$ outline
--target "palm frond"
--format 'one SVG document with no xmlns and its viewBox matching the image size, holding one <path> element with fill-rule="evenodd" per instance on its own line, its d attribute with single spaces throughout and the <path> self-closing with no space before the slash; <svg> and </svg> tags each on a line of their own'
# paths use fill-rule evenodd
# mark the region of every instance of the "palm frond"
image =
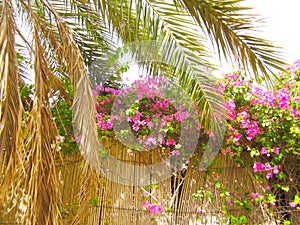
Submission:
<svg viewBox="0 0 300 225">
<path fill-rule="evenodd" d="M 212 67 L 208 60 L 209 54 L 209 47 L 207 47 L 205 37 L 188 12 L 184 11 L 171 1 L 138 1 L 135 5 L 135 1 L 116 1 L 110 2 L 102 8 L 107 9 L 106 13 L 111 25 L 120 36 L 121 40 L 125 43 L 134 41 L 153 40 L 154 44 L 148 48 L 144 47 L 139 48 L 138 45 L 133 44 L 131 49 L 134 53 L 137 61 L 142 61 L 142 64 L 148 68 L 148 72 L 154 73 L 158 70 L 153 70 L 153 66 L 160 66 L 161 62 L 168 65 L 173 68 L 172 72 L 166 73 L 167 76 L 175 78 L 192 99 L 197 102 L 199 107 L 202 111 L 201 117 L 201 121 L 205 127 L 209 129 L 212 122 L 216 116 L 215 112 L 222 112 L 222 99 L 211 88 L 215 86 L 215 82 L 207 71 L 205 67 Z"/>
<path fill-rule="evenodd" d="M 176 0 L 177 4 L 185 8 L 211 40 L 216 45 L 219 55 L 224 54 L 226 59 L 231 58 L 237 61 L 242 66 L 251 73 L 253 73 L 257 79 L 261 76 L 266 79 L 267 83 L 271 81 L 271 75 L 274 75 L 271 68 L 282 70 L 285 70 L 286 64 L 282 58 L 279 47 L 274 46 L 270 41 L 248 34 L 257 30 L 257 16 L 253 15 L 247 13 L 250 7 L 240 6 L 245 0 L 203 0 Z"/>
<path fill-rule="evenodd" d="M 13 11 L 12 5 L 11 1 L 4 1 L 2 17 L 1 18 L 1 27 L 0 46 L 1 52 L 0 81 L 1 89 L 0 116 L 0 141 L 1 139 L 0 147 L 0 151 L 6 151 L 8 155 L 16 149 L 17 137 L 18 132 L 20 124 L 20 111 L 21 107 L 20 98 L 18 90 L 19 75 L 17 61 L 17 55 L 15 51 L 15 37 L 14 37 L 16 28 Z"/>
<path fill-rule="evenodd" d="M 45 52 L 42 46 L 38 35 L 39 27 L 38 21 L 35 21 L 34 35 L 35 53 L 34 69 L 35 75 L 35 87 L 36 89 L 34 98 L 33 107 L 26 122 L 27 126 L 24 133 L 23 140 L 24 141 L 23 150 L 26 159 L 23 163 L 25 170 L 25 180 L 20 183 L 20 188 L 25 188 L 25 196 L 21 199 L 25 201 L 26 209 L 22 221 L 25 224 L 59 224 L 58 220 L 59 216 L 58 211 L 58 183 L 55 170 L 54 158 L 56 150 L 55 138 L 58 134 L 50 111 L 50 105 L 48 97 L 50 93 L 49 86 L 47 80 L 49 76 L 52 72 L 49 68 L 47 60 L 44 56 Z"/>
<path fill-rule="evenodd" d="M 17 62 L 17 55 L 15 51 L 15 36 L 16 25 L 14 19 L 14 13 L 12 3 L 10 0 L 4 0 L 2 9 L 0 25 L 1 32 L 0 35 L 0 150 L 1 158 L 4 158 L 2 167 L 4 167 L 5 171 L 4 175 L 0 177 L 0 201 L 4 207 L 9 200 L 12 194 L 10 190 L 14 189 L 15 179 L 14 181 L 15 176 L 18 171 L 17 167 L 18 163 L 18 155 L 17 150 L 19 146 L 21 125 L 22 110 L 22 106 L 18 87 L 18 83 L 20 79 Z"/>
<path fill-rule="evenodd" d="M 58 24 L 59 30 L 62 36 L 62 40 L 61 44 L 57 50 L 57 54 L 65 58 L 67 72 L 73 82 L 75 89 L 75 95 L 73 103 L 73 110 L 74 132 L 81 137 L 80 149 L 86 160 L 87 160 L 84 169 L 84 182 L 80 194 L 80 209 L 72 220 L 72 224 L 77 224 L 80 222 L 84 222 L 88 216 L 87 210 L 89 210 L 90 203 L 89 202 L 97 186 L 97 179 L 98 175 L 92 169 L 90 165 L 98 165 L 92 162 L 98 159 L 98 140 L 96 124 L 94 123 L 95 113 L 94 102 L 92 97 L 91 88 L 91 84 L 87 74 L 87 69 L 84 63 L 84 60 L 74 38 L 71 28 L 64 22 L 60 16 L 53 11 Z"/>
<path fill-rule="evenodd" d="M 51 98 L 50 87 L 48 81 L 50 78 L 55 76 L 46 57 L 47 53 L 45 46 L 41 40 L 41 27 L 43 27 L 43 21 L 32 9 L 31 5 L 24 1 L 20 1 L 20 4 L 26 9 L 33 27 L 33 38 L 34 42 L 32 48 L 34 59 L 35 90 L 34 95 L 33 105 L 28 117 L 25 121 L 25 127 L 22 136 L 22 144 L 20 148 L 22 156 L 22 166 L 23 170 L 19 175 L 17 190 L 21 190 L 22 196 L 18 197 L 20 202 L 23 206 L 21 220 L 22 224 L 59 224 L 59 215 L 58 208 L 59 200 L 58 189 L 58 184 L 54 162 L 54 158 L 57 153 L 56 138 L 58 134 L 50 109 L 50 104 L 49 99 Z"/>
<path fill-rule="evenodd" d="M 84 57 L 86 64 L 89 65 L 98 59 L 103 59 L 111 49 L 112 47 L 116 46 L 110 30 L 104 23 L 103 19 L 98 15 L 97 11 L 94 6 L 93 2 L 87 1 L 47 1 L 47 5 L 51 7 L 60 17 L 64 21 L 65 21 L 72 30 L 74 34 L 74 38 Z M 53 19 L 53 24 L 57 23 Z M 48 8 L 47 7 L 43 7 L 44 10 Z M 44 6 L 46 4 L 41 4 Z"/>
</svg>

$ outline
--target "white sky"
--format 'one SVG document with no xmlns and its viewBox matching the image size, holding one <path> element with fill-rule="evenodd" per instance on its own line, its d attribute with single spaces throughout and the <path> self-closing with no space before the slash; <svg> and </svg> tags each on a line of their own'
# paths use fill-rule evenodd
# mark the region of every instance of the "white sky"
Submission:
<svg viewBox="0 0 300 225">
<path fill-rule="evenodd" d="M 300 9 L 300 0 L 247 0 L 246 3 L 247 5 L 255 7 L 254 11 L 260 14 L 267 19 L 267 23 L 263 33 L 266 37 L 266 38 L 270 39 L 280 46 L 284 47 L 287 57 L 287 62 L 291 64 L 295 62 L 298 59 L 300 59 L 300 19 L 299 15 Z"/>
</svg>

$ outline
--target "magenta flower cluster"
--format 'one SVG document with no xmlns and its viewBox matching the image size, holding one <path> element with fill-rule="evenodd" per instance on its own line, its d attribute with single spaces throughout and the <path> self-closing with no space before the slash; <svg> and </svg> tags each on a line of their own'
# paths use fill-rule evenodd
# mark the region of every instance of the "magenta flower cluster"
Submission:
<svg viewBox="0 0 300 225">
<path fill-rule="evenodd" d="M 273 174 L 276 175 L 279 173 L 279 168 L 276 164 L 273 168 L 269 163 L 262 164 L 264 163 L 256 162 L 255 162 L 253 166 L 253 171 L 256 172 L 266 172 L 266 178 L 269 179 L 273 177 Z"/>
<path fill-rule="evenodd" d="M 170 155 L 177 156 L 181 154 L 178 145 L 179 138 L 178 133 L 181 132 L 181 123 L 190 117 L 185 101 L 175 108 L 173 105 L 174 99 L 165 98 L 160 87 L 160 83 L 165 81 L 163 78 L 159 77 L 155 80 L 147 76 L 144 80 L 136 80 L 132 88 L 125 88 L 121 90 L 117 90 L 112 88 L 105 88 L 102 86 L 96 86 L 95 92 L 97 93 L 95 106 L 97 111 L 96 118 L 96 122 L 103 135 L 109 136 L 113 135 L 114 121 L 120 120 L 120 116 L 111 116 L 111 109 L 114 104 L 121 105 L 122 101 L 121 99 L 125 99 L 129 94 L 136 96 L 139 102 L 135 102 L 126 115 L 126 121 L 131 126 L 129 132 L 133 133 L 137 138 L 141 146 L 168 146 L 171 150 Z M 150 130 L 154 128 L 160 130 L 155 136 L 151 134 Z M 119 99 L 118 96 L 124 97 Z M 126 135 L 125 131 L 122 135 Z"/>
<path fill-rule="evenodd" d="M 149 216 L 153 214 L 158 214 L 164 212 L 164 210 L 161 204 L 160 203 L 154 204 L 146 200 L 142 202 L 142 205 L 146 207 L 147 211 Z"/>
<path fill-rule="evenodd" d="M 227 74 L 225 80 L 220 85 L 226 99 L 227 117 L 228 121 L 225 142 L 221 152 L 235 159 L 239 163 L 238 166 L 246 166 L 251 165 L 255 177 L 265 192 L 259 193 L 249 193 L 248 198 L 254 202 L 262 201 L 273 209 L 280 207 L 281 204 L 299 209 L 300 200 L 297 183 L 299 179 L 294 171 L 300 160 L 299 156 L 300 132 L 300 60 L 298 60 L 295 64 L 279 75 L 279 82 L 275 81 L 275 84 L 272 90 L 266 88 L 262 85 L 254 81 L 249 81 L 242 72 L 231 74 Z M 276 196 L 278 189 L 288 192 L 291 197 L 284 203 L 279 203 L 282 200 Z"/>
</svg>

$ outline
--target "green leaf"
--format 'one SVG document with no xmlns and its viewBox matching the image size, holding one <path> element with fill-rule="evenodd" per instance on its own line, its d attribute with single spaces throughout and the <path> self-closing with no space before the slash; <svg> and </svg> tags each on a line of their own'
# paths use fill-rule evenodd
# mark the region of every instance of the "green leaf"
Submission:
<svg viewBox="0 0 300 225">
<path fill-rule="evenodd" d="M 215 187 L 219 189 L 222 185 L 221 183 L 217 182 L 215 186 L 217 186 Z"/>
<path fill-rule="evenodd" d="M 258 150 L 253 148 L 250 152 L 250 156 L 253 158 L 255 156 L 259 156 L 260 154 Z"/>
<path fill-rule="evenodd" d="M 300 204 L 300 196 L 298 193 L 296 196 L 295 194 L 294 201 L 292 201 L 296 204 Z"/>
<path fill-rule="evenodd" d="M 97 197 L 94 197 L 90 198 L 89 202 L 91 206 L 96 207 L 98 206 L 99 201 Z"/>
<path fill-rule="evenodd" d="M 286 192 L 290 191 L 289 190 L 289 186 L 281 186 L 281 189 Z"/>
</svg>

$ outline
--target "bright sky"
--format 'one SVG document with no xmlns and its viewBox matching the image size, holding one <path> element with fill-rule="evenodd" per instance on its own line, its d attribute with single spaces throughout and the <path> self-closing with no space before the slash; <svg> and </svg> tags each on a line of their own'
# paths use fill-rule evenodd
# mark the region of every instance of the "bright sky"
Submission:
<svg viewBox="0 0 300 225">
<path fill-rule="evenodd" d="M 254 11 L 260 14 L 267 19 L 267 23 L 265 28 L 263 30 L 266 38 L 270 39 L 280 46 L 284 47 L 285 52 L 287 55 L 287 62 L 291 64 L 295 62 L 298 59 L 300 59 L 300 32 L 299 27 L 300 17 L 299 19 L 300 1 L 298 0 L 247 0 L 246 3 L 247 5 L 255 7 Z"/>
</svg>

